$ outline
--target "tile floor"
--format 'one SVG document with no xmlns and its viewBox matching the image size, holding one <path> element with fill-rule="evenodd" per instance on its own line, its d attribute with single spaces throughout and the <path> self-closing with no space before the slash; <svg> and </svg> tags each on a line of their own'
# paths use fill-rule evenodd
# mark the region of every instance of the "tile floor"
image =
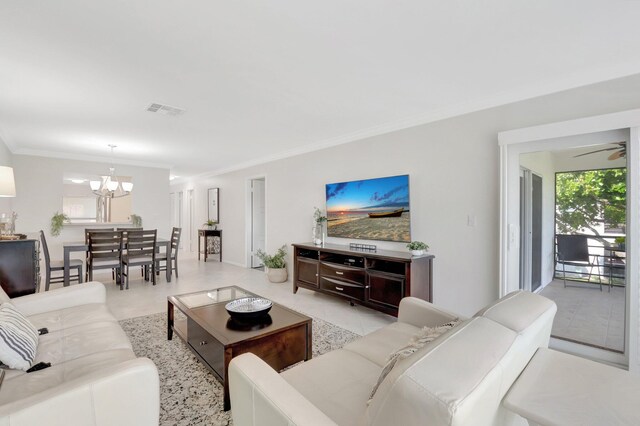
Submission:
<svg viewBox="0 0 640 426">
<path fill-rule="evenodd" d="M 166 282 L 164 272 L 159 275 L 156 287 L 145 281 L 137 274 L 132 276 L 129 290 L 120 290 L 111 279 L 110 272 L 97 271 L 93 278 L 106 284 L 107 292 L 107 302 L 111 311 L 119 319 L 138 317 L 167 311 L 167 296 L 204 290 L 231 285 L 236 285 L 281 304 L 309 315 L 322 319 L 360 335 L 364 335 L 395 321 L 394 317 L 357 305 L 353 307 L 346 300 L 317 293 L 300 288 L 297 293 L 293 295 L 291 281 L 279 284 L 269 283 L 264 272 L 240 267 L 214 260 L 198 261 L 195 253 L 180 253 L 179 269 L 180 277 L 176 278 L 174 273 L 171 284 Z M 52 285 L 52 289 L 62 285 Z"/>
<path fill-rule="evenodd" d="M 621 352 L 624 352 L 625 288 L 613 286 L 610 293 L 605 285 L 601 293 L 597 285 L 582 285 L 578 283 L 571 283 L 565 288 L 562 280 L 554 280 L 539 293 L 555 301 L 558 307 L 558 311 L 555 317 L 552 330 L 552 335 Z"/>
</svg>

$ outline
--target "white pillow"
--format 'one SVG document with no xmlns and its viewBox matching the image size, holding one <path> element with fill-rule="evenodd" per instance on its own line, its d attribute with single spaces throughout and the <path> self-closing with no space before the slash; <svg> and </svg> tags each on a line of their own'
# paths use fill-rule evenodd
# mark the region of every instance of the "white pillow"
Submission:
<svg viewBox="0 0 640 426">
<path fill-rule="evenodd" d="M 38 343 L 38 331 L 23 314 L 19 311 L 9 302 L 0 304 L 0 361 L 12 369 L 17 369 L 26 370 L 30 368 L 36 355 L 36 351 Z"/>
<path fill-rule="evenodd" d="M 11 299 L 10 298 L 1 286 L 0 287 L 0 303 L 10 302 Z"/>
<path fill-rule="evenodd" d="M 395 366 L 398 361 L 409 356 L 450 329 L 456 326 L 460 321 L 457 317 L 455 319 L 444 324 L 434 327 L 423 327 L 420 332 L 411 338 L 408 345 L 392 353 L 389 357 L 387 363 L 383 368 L 377 382 L 371 392 L 369 397 L 368 404 L 371 402 L 380 385 Z"/>
</svg>

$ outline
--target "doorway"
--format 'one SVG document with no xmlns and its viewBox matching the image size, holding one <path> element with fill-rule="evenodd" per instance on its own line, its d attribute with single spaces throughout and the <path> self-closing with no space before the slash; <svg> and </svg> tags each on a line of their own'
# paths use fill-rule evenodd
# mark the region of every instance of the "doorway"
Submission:
<svg viewBox="0 0 640 426">
<path fill-rule="evenodd" d="M 521 168 L 520 175 L 520 281 L 519 289 L 535 292 L 542 286 L 542 221 L 543 177 L 525 168 Z"/>
<path fill-rule="evenodd" d="M 249 228 L 249 268 L 260 269 L 264 268 L 262 261 L 256 256 L 257 250 L 264 250 L 266 245 L 266 181 L 264 177 L 249 179 L 250 190 L 249 194 L 250 196 L 249 213 L 250 211 Z"/>
<path fill-rule="evenodd" d="M 633 166 L 640 163 L 638 151 L 640 116 L 639 110 L 636 127 L 625 127 L 620 125 L 628 117 L 620 113 L 499 133 L 501 148 L 501 246 L 500 293 L 504 295 L 518 288 L 521 274 L 518 225 L 522 219 L 521 202 L 518 192 L 523 186 L 520 169 L 524 167 L 541 172 L 543 178 L 542 263 L 542 285 L 539 293 L 557 302 L 558 310 L 554 322 L 550 347 L 567 352 L 631 368 L 640 364 L 633 343 L 638 337 L 638 306 L 635 302 L 638 294 L 638 263 L 632 254 L 637 252 L 638 244 L 633 231 L 638 225 L 638 169 Z M 586 197 L 594 191 L 581 192 L 580 188 L 601 187 L 592 182 L 591 176 L 597 169 L 617 167 L 616 161 L 628 166 L 626 202 L 620 198 L 627 211 L 627 220 L 602 220 L 612 215 L 610 199 L 601 197 L 590 203 Z M 574 266 L 565 249 L 555 250 L 559 234 L 569 234 L 575 240 L 579 238 L 586 240 L 589 259 L 584 265 Z M 565 192 L 573 202 L 562 208 L 557 178 L 570 171 L 575 179 L 565 183 Z M 594 227 L 592 221 L 581 221 L 588 209 L 599 210 L 594 217 L 599 227 Z M 558 228 L 558 214 L 563 214 L 562 223 L 570 223 L 576 229 L 566 230 Z M 624 185 L 624 179 L 610 189 L 617 191 Z M 619 234 L 623 228 L 626 235 L 604 235 L 603 232 Z M 532 167 L 533 159 L 540 160 L 538 165 Z M 561 270 L 559 279 L 556 267 Z"/>
</svg>

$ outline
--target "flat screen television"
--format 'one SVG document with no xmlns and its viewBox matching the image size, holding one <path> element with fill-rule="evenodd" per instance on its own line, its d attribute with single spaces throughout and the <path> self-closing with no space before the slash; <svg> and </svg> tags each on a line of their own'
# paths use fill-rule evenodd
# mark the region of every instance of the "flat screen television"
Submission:
<svg viewBox="0 0 640 426">
<path fill-rule="evenodd" d="M 326 184 L 327 234 L 330 237 L 405 242 L 411 242 L 410 225 L 409 175 L 396 176 L 345 182 Z"/>
</svg>

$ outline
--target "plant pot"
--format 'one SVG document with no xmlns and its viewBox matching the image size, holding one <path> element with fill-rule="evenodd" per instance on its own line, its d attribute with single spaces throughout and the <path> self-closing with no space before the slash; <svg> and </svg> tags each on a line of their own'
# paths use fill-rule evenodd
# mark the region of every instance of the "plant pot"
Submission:
<svg viewBox="0 0 640 426">
<path fill-rule="evenodd" d="M 425 254 L 425 250 L 410 250 L 413 256 L 419 256 Z"/>
<path fill-rule="evenodd" d="M 287 281 L 288 276 L 286 268 L 278 268 L 276 269 L 272 268 L 268 268 L 267 271 L 267 277 L 270 282 L 275 283 L 281 283 Z"/>
<path fill-rule="evenodd" d="M 215 230 L 217 229 L 217 225 L 208 225 L 207 228 L 209 230 Z"/>
</svg>

